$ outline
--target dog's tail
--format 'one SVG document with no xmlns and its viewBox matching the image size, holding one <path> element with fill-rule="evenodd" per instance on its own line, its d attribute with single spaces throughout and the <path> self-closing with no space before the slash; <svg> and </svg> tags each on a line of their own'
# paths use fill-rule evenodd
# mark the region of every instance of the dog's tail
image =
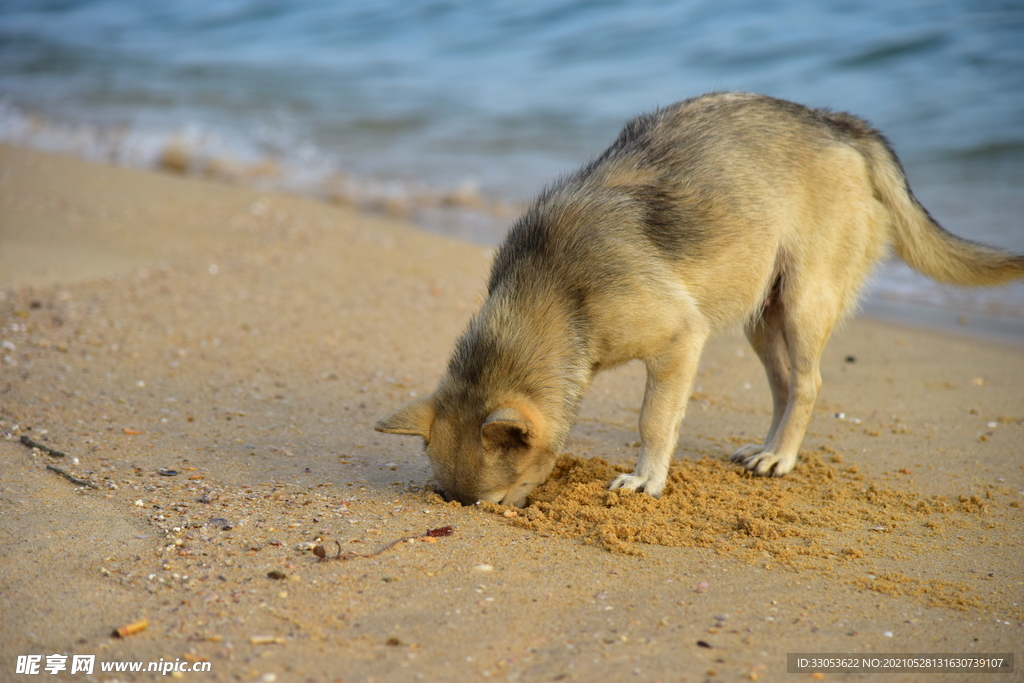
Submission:
<svg viewBox="0 0 1024 683">
<path fill-rule="evenodd" d="M 940 226 L 913 195 L 899 161 L 886 140 L 878 133 L 863 141 L 860 148 L 867 158 L 875 190 L 892 215 L 893 245 L 897 255 L 913 269 L 939 282 L 964 286 L 993 286 L 1024 278 L 1024 257 L 957 237 Z"/>
</svg>

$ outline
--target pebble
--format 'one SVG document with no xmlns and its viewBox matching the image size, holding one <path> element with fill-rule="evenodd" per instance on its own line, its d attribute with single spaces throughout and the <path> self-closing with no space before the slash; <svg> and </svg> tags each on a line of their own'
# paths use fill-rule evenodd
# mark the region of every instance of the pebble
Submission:
<svg viewBox="0 0 1024 683">
<path fill-rule="evenodd" d="M 483 572 L 488 572 L 493 571 L 494 568 L 493 565 L 487 564 L 478 564 L 473 567 L 474 571 L 475 570 Z"/>
<path fill-rule="evenodd" d="M 885 637 L 890 638 L 894 637 L 894 633 L 891 631 L 886 631 L 881 634 Z"/>
<path fill-rule="evenodd" d="M 703 581 L 696 586 L 695 591 L 697 593 L 703 593 L 707 591 L 709 587 L 709 582 Z"/>
</svg>

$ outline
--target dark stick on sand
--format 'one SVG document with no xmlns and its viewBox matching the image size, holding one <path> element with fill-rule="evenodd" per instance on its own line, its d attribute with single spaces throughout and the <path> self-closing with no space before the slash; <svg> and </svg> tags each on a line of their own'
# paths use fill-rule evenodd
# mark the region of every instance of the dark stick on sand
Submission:
<svg viewBox="0 0 1024 683">
<path fill-rule="evenodd" d="M 94 489 L 100 489 L 97 485 L 87 480 L 76 477 L 65 470 L 49 463 L 45 468 L 59 474 L 75 484 L 88 487 Z"/>
<path fill-rule="evenodd" d="M 340 542 L 336 541 L 337 549 L 337 554 L 333 556 L 327 556 L 325 548 L 321 545 L 315 546 L 313 552 L 320 561 L 336 560 L 345 561 L 357 558 L 372 558 L 401 543 L 407 541 L 430 537 L 434 538 L 453 535 L 454 529 L 450 526 L 429 530 L 421 536 L 408 536 L 397 539 L 381 547 L 377 550 L 371 553 L 366 554 L 356 553 L 349 551 L 343 551 Z"/>
<path fill-rule="evenodd" d="M 62 452 L 35 441 L 26 435 L 22 435 L 20 438 L 21 443 L 26 446 L 32 448 L 37 449 L 48 454 L 48 455 L 56 457 L 66 457 L 66 454 Z"/>
</svg>

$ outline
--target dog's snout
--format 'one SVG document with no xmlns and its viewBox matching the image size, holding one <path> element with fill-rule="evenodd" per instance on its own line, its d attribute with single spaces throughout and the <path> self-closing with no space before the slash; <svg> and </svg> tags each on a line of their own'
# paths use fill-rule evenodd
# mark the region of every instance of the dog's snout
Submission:
<svg viewBox="0 0 1024 683">
<path fill-rule="evenodd" d="M 459 501 L 461 505 L 466 506 L 474 505 L 477 501 L 475 498 L 471 499 L 463 496 L 459 496 L 452 494 L 445 490 L 439 487 L 435 487 L 435 492 L 439 494 L 447 502 Z"/>
</svg>

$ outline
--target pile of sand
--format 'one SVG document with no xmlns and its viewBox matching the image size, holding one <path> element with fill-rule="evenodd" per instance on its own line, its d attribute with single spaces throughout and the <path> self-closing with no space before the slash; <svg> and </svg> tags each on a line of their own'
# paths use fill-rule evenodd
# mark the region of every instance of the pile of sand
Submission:
<svg viewBox="0 0 1024 683">
<path fill-rule="evenodd" d="M 667 487 L 661 499 L 628 491 L 608 491 L 608 482 L 625 469 L 599 458 L 585 459 L 567 454 L 560 458 L 550 479 L 533 494 L 529 506 L 510 517 L 515 525 L 550 534 L 576 538 L 619 554 L 644 555 L 638 544 L 710 548 L 751 561 L 768 561 L 797 568 L 826 567 L 838 560 L 864 557 L 867 534 L 899 531 L 915 534 L 937 534 L 943 527 L 962 523 L 964 515 L 983 515 L 987 504 L 976 496 L 956 500 L 895 490 L 869 481 L 854 467 L 834 467 L 815 454 L 805 455 L 796 471 L 781 480 L 755 477 L 733 465 L 709 458 L 673 462 Z M 502 506 L 489 505 L 489 509 L 510 516 Z"/>
<path fill-rule="evenodd" d="M 608 482 L 629 469 L 598 457 L 587 459 L 565 454 L 558 461 L 550 479 L 532 495 L 528 506 L 521 511 L 494 504 L 481 504 L 485 510 L 506 516 L 512 524 L 544 534 L 575 538 L 618 554 L 644 556 L 642 545 L 707 549 L 769 569 L 823 572 L 857 589 L 918 599 L 931 606 L 943 606 L 961 610 L 983 605 L 967 583 L 907 576 L 903 548 L 941 553 L 960 542 L 948 538 L 948 530 L 995 528 L 987 518 L 988 507 L 996 502 L 990 492 L 988 501 L 976 496 L 923 496 L 870 481 L 853 466 L 842 466 L 842 456 L 833 453 L 830 465 L 817 453 L 804 454 L 796 471 L 780 479 L 756 477 L 734 465 L 707 457 L 672 462 L 668 484 L 660 500 L 627 490 L 608 491 Z"/>
</svg>

